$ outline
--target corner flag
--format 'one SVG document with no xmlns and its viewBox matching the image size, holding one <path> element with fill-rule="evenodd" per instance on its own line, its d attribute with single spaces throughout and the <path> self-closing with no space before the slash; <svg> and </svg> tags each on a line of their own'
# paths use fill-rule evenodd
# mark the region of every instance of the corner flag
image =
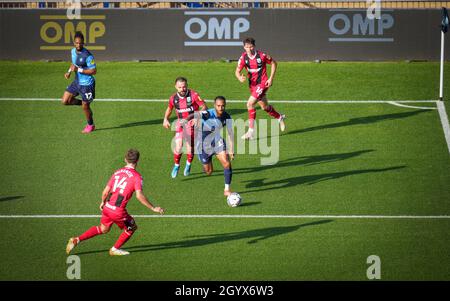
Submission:
<svg viewBox="0 0 450 301">
<path fill-rule="evenodd" d="M 443 7 L 442 10 L 442 15 L 441 30 L 444 34 L 445 33 L 448 31 L 449 22 L 449 18 L 448 14 L 447 9 Z"/>
<path fill-rule="evenodd" d="M 442 9 L 441 34 L 441 49 L 440 70 L 440 83 L 439 96 L 439 100 L 443 101 L 443 90 L 444 70 L 444 43 L 445 39 L 444 38 L 445 33 L 448 31 L 449 23 L 449 18 L 447 10 L 444 6 Z"/>
</svg>

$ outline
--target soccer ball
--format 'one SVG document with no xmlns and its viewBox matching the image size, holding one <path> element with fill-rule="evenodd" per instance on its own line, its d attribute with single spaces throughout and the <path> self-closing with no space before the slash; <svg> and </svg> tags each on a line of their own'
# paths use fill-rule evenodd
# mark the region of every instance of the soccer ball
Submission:
<svg viewBox="0 0 450 301">
<path fill-rule="evenodd" d="M 238 193 L 234 192 L 227 197 L 227 204 L 231 207 L 236 207 L 240 205 L 242 201 L 242 199 L 240 195 Z"/>
</svg>

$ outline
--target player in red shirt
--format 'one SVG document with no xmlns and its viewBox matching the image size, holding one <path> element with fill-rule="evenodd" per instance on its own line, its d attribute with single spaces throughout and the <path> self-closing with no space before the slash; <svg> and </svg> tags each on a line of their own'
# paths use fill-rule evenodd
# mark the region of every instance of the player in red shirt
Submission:
<svg viewBox="0 0 450 301">
<path fill-rule="evenodd" d="M 194 157 L 194 130 L 195 126 L 194 112 L 207 110 L 207 106 L 196 91 L 188 88 L 187 78 L 179 77 L 175 81 L 175 89 L 178 91 L 170 97 L 168 106 L 164 115 L 163 126 L 168 129 L 170 128 L 169 118 L 174 108 L 175 108 L 178 119 L 176 125 L 174 157 L 174 166 L 171 174 L 172 178 L 176 178 L 180 166 L 180 162 L 182 155 L 183 139 L 186 143 L 187 151 L 187 160 L 184 172 L 184 176 L 188 176 L 190 173 L 191 164 Z"/>
<path fill-rule="evenodd" d="M 268 104 L 268 100 L 266 96 L 268 89 L 272 86 L 277 67 L 276 61 L 269 55 L 259 50 L 255 50 L 255 40 L 252 38 L 246 38 L 243 42 L 245 52 L 239 57 L 238 65 L 235 71 L 236 78 L 242 83 L 246 81 L 246 76 L 240 73 L 245 66 L 248 73 L 247 75 L 251 94 L 248 100 L 247 105 L 249 120 L 249 129 L 246 134 L 242 136 L 242 139 L 253 139 L 254 121 L 256 117 L 256 110 L 254 106 L 256 103 L 271 116 L 279 121 L 281 131 L 285 131 L 285 122 L 284 124 L 285 115 L 277 112 L 274 107 Z M 267 64 L 271 65 L 270 77 L 267 76 Z"/>
<path fill-rule="evenodd" d="M 69 254 L 73 248 L 83 241 L 98 235 L 108 233 L 113 223 L 124 230 L 115 244 L 109 251 L 109 255 L 129 255 L 126 251 L 119 248 L 128 241 L 136 230 L 137 226 L 132 216 L 127 213 L 126 206 L 135 191 L 137 199 L 145 206 L 154 212 L 164 214 L 164 208 L 153 206 L 147 199 L 142 190 L 142 177 L 135 169 L 137 165 L 140 155 L 138 151 L 134 149 L 127 150 L 125 158 L 126 166 L 116 171 L 112 176 L 103 191 L 102 196 L 102 201 L 100 205 L 100 210 L 102 210 L 102 214 L 100 226 L 94 226 L 78 237 L 74 237 L 70 238 L 66 248 L 66 253 Z"/>
</svg>

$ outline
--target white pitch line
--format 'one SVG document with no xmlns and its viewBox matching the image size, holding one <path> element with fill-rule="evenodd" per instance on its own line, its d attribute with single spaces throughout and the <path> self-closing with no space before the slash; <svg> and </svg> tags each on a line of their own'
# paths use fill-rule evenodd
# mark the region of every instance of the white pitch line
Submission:
<svg viewBox="0 0 450 301">
<path fill-rule="evenodd" d="M 338 104 L 357 103 L 361 104 L 372 103 L 389 103 L 394 101 L 392 100 L 271 100 L 271 102 L 278 103 L 307 103 Z M 168 99 L 133 99 L 111 98 L 99 98 L 94 101 L 103 102 L 168 102 Z M 5 98 L 0 98 L 0 101 L 61 101 L 61 98 L 7 98 L 3 97 Z M 400 103 L 436 103 L 436 100 L 395 100 L 395 102 Z M 247 100 L 227 100 L 227 102 L 232 103 L 247 103 Z"/>
<path fill-rule="evenodd" d="M 434 107 L 432 107 L 412 106 L 399 103 L 395 101 L 390 101 L 389 104 L 393 104 L 392 105 L 401 107 L 417 109 L 434 110 L 438 108 Z"/>
<path fill-rule="evenodd" d="M 270 218 L 291 219 L 314 218 L 323 218 L 346 219 L 450 219 L 450 215 L 423 216 L 407 215 L 166 215 L 162 216 L 158 215 L 132 215 L 136 218 L 256 218 L 265 219 Z M 0 215 L 0 219 L 51 219 L 74 218 L 100 218 L 100 215 Z"/>
<path fill-rule="evenodd" d="M 450 133 L 449 120 L 446 111 L 445 106 L 443 101 L 437 101 L 437 106 L 440 118 L 444 133 L 448 148 L 450 154 Z"/>
</svg>

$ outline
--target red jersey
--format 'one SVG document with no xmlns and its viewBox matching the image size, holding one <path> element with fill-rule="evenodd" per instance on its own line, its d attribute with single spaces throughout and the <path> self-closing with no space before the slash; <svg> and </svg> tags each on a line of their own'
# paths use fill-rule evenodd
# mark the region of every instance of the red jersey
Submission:
<svg viewBox="0 0 450 301">
<path fill-rule="evenodd" d="M 182 119 L 189 120 L 193 118 L 195 111 L 198 111 L 200 106 L 204 105 L 204 102 L 200 98 L 200 97 L 196 91 L 188 89 L 185 96 L 181 97 L 178 93 L 172 95 L 169 100 L 169 106 L 172 110 L 175 107 L 178 119 Z"/>
<path fill-rule="evenodd" d="M 268 80 L 266 63 L 271 64 L 272 62 L 272 58 L 264 52 L 257 50 L 253 57 L 248 56 L 246 52 L 243 53 L 239 59 L 238 64 L 239 72 L 245 67 L 248 73 L 249 86 L 255 86 L 260 84 L 264 84 Z"/>
<path fill-rule="evenodd" d="M 143 182 L 142 177 L 136 170 L 130 167 L 123 167 L 115 172 L 110 179 L 107 185 L 111 188 L 111 196 L 107 202 L 109 205 L 124 209 L 131 198 L 135 190 L 142 190 L 142 186 Z"/>
</svg>

